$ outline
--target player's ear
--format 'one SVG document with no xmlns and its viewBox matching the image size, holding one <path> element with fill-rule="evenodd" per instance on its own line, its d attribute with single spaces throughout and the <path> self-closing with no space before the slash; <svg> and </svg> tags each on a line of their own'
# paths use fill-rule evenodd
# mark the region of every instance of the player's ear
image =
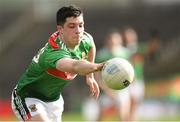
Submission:
<svg viewBox="0 0 180 122">
<path fill-rule="evenodd" d="M 57 25 L 57 29 L 62 35 L 63 33 L 63 27 L 61 25 Z"/>
</svg>

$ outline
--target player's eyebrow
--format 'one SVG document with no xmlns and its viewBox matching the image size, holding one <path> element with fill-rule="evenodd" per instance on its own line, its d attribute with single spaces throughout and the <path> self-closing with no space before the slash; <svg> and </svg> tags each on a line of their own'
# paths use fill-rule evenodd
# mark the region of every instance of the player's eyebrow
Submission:
<svg viewBox="0 0 180 122">
<path fill-rule="evenodd" d="M 84 24 L 84 22 L 77 23 L 71 22 L 72 23 L 68 23 L 68 25 L 73 25 L 80 24 Z"/>
</svg>

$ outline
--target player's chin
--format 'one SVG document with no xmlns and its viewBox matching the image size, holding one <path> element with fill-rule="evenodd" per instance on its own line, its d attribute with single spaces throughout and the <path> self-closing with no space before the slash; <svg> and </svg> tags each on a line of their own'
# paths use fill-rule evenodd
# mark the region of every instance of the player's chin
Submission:
<svg viewBox="0 0 180 122">
<path fill-rule="evenodd" d="M 76 45 L 80 44 L 81 40 L 80 38 L 76 38 L 74 41 Z"/>
</svg>

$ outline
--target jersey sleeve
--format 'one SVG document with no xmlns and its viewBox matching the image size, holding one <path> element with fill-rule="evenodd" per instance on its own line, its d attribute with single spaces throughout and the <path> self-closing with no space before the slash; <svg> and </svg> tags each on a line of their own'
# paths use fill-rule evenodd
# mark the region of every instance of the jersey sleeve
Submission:
<svg viewBox="0 0 180 122">
<path fill-rule="evenodd" d="M 85 35 L 83 40 L 85 40 L 85 46 L 87 50 L 90 50 L 92 48 L 94 41 L 92 36 L 86 32 L 83 34 Z"/>
<path fill-rule="evenodd" d="M 66 57 L 67 58 L 71 58 L 71 57 L 68 51 L 66 51 L 61 49 L 59 50 L 53 50 L 49 52 L 45 52 L 41 55 L 39 60 L 39 64 L 43 69 L 56 68 L 56 63 L 58 60 Z"/>
<path fill-rule="evenodd" d="M 95 62 L 98 63 L 102 62 L 103 59 L 102 54 L 103 53 L 101 49 L 100 51 L 98 51 L 95 58 Z"/>
<path fill-rule="evenodd" d="M 100 63 L 106 61 L 111 58 L 112 58 L 111 55 L 112 54 L 109 54 L 105 48 L 101 48 L 103 49 L 100 49 L 97 53 L 95 60 L 96 63 Z"/>
</svg>

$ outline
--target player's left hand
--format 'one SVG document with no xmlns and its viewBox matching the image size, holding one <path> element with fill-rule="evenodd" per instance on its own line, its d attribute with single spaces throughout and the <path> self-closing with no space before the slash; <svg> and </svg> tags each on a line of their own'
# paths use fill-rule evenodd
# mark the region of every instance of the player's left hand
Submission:
<svg viewBox="0 0 180 122">
<path fill-rule="evenodd" d="M 86 81 L 90 88 L 91 94 L 91 96 L 95 98 L 96 100 L 99 96 L 99 92 L 100 93 L 99 87 L 95 79 L 93 79 L 95 78 L 87 75 L 86 77 Z"/>
</svg>

